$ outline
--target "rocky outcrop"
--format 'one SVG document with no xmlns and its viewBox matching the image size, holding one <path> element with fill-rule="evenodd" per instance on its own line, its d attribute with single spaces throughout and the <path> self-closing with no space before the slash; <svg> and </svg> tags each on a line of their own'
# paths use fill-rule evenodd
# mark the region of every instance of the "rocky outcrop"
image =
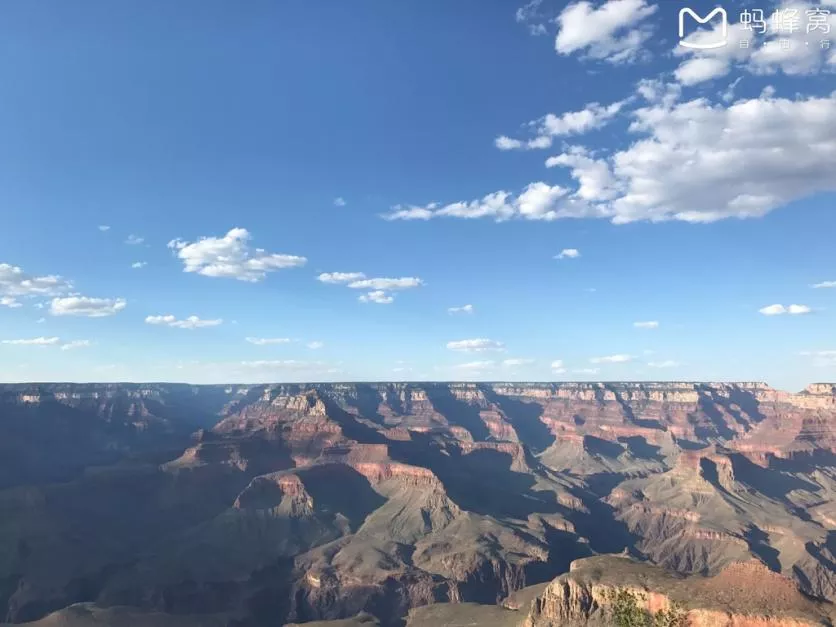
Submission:
<svg viewBox="0 0 836 627">
<path fill-rule="evenodd" d="M 524 619 L 519 623 L 524 627 L 556 627 L 560 625 L 611 624 L 612 605 L 619 590 L 628 592 L 639 607 L 653 614 L 676 607 L 682 612 L 686 624 L 692 627 L 794 627 L 829 624 L 833 608 L 810 600 L 803 596 L 790 581 L 771 572 L 758 562 L 734 563 L 714 577 L 676 577 L 660 569 L 620 557 L 606 556 L 584 559 L 573 563 L 570 572 L 553 581 L 531 602 Z"/>
</svg>

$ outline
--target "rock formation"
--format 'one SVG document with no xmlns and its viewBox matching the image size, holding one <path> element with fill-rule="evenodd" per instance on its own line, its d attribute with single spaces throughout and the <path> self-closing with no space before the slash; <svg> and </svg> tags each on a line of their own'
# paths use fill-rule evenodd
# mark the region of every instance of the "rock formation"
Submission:
<svg viewBox="0 0 836 627">
<path fill-rule="evenodd" d="M 597 553 L 619 553 L 687 575 L 713 575 L 698 585 L 753 576 L 784 592 L 797 587 L 812 598 L 836 600 L 836 384 L 813 384 L 797 395 L 775 390 L 763 383 L 403 383 L 200 386 L 157 384 L 0 385 L 0 617 L 15 623 L 36 619 L 99 620 L 115 607 L 125 616 L 154 616 L 154 621 L 197 614 L 240 627 L 347 618 L 360 614 L 382 625 L 395 625 L 414 608 L 443 602 L 494 604 L 519 590 L 551 581 L 577 560 Z M 582 576 L 597 562 L 580 560 L 574 572 L 548 584 L 528 618 L 530 627 L 559 620 L 596 620 L 603 578 L 588 586 Z M 774 612 L 754 621 L 710 604 L 694 610 L 692 624 L 777 625 Z M 502 608 L 482 609 L 487 620 Z M 675 601 L 680 587 L 669 583 Z"/>
</svg>

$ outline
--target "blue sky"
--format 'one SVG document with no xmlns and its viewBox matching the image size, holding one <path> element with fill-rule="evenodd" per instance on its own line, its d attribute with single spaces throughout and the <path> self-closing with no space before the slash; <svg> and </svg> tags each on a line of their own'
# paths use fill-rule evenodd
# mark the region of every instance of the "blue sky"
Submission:
<svg viewBox="0 0 836 627">
<path fill-rule="evenodd" d="M 836 211 L 836 22 L 831 14 L 808 34 L 809 15 L 836 12 L 833 1 L 725 4 L 731 25 L 726 47 L 694 51 L 678 45 L 677 5 L 638 0 L 576 3 L 315 1 L 229 3 L 216 1 L 74 2 L 9 0 L 0 11 L 0 343 L 0 380 L 172 380 L 197 382 L 445 379 L 584 380 L 761 380 L 789 389 L 836 378 Z M 796 28 L 757 36 L 739 24 L 740 11 L 758 9 L 801 18 Z M 720 34 L 715 30 L 686 35 L 696 43 Z M 713 3 L 690 4 L 704 14 Z"/>
</svg>

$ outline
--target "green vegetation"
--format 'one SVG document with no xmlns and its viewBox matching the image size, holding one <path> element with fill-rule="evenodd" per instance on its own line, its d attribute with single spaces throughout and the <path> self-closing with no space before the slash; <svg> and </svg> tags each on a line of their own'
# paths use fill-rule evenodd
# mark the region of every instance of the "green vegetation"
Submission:
<svg viewBox="0 0 836 627">
<path fill-rule="evenodd" d="M 610 611 L 613 623 L 618 627 L 683 627 L 686 623 L 686 613 L 683 607 L 673 602 L 668 609 L 653 613 L 641 606 L 639 602 L 645 600 L 642 593 L 635 593 L 625 589 L 619 589 L 609 594 Z"/>
</svg>

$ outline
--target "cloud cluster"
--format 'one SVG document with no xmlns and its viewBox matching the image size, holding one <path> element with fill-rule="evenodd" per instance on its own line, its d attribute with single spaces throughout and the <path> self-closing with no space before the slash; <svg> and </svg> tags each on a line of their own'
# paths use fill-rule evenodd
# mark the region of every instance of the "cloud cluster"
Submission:
<svg viewBox="0 0 836 627">
<path fill-rule="evenodd" d="M 53 298 L 50 304 L 50 314 L 54 316 L 77 316 L 94 318 L 107 317 L 123 311 L 127 305 L 127 300 L 120 298 L 96 298 L 77 295 Z"/>
<path fill-rule="evenodd" d="M 317 280 L 330 284 L 341 284 L 353 289 L 363 289 L 371 290 L 357 299 L 361 302 L 383 304 L 391 304 L 394 300 L 394 295 L 391 291 L 411 289 L 424 285 L 423 279 L 416 277 L 384 278 L 386 277 L 369 278 L 362 272 L 331 272 L 318 275 Z"/>
<path fill-rule="evenodd" d="M 250 234 L 245 228 L 234 228 L 222 237 L 204 237 L 194 242 L 188 242 L 177 239 L 170 241 L 168 245 L 183 263 L 185 272 L 191 272 L 210 277 L 229 278 L 249 282 L 258 282 L 266 278 L 267 274 L 283 269 L 304 266 L 308 260 L 304 257 L 284 254 L 269 253 L 259 248 L 252 248 L 249 244 Z"/>
<path fill-rule="evenodd" d="M 656 222 L 674 220 L 695 223 L 706 223 L 731 218 L 753 218 L 762 216 L 793 201 L 821 192 L 836 191 L 836 182 L 830 164 L 836 162 L 836 92 L 824 97 L 779 98 L 767 91 L 757 98 L 736 101 L 730 106 L 715 104 L 704 98 L 679 103 L 675 91 L 631 112 L 630 132 L 638 138 L 628 146 L 609 155 L 597 156 L 582 147 L 573 147 L 546 160 L 548 166 L 566 168 L 579 185 L 573 190 L 541 182 L 532 183 L 516 196 L 507 191 L 494 192 L 480 200 L 462 201 L 446 205 L 397 206 L 382 217 L 389 220 L 427 220 L 441 217 L 548 220 L 567 218 L 606 218 L 617 224 L 644 221 Z"/>
<path fill-rule="evenodd" d="M 768 316 L 785 315 L 783 314 L 794 315 L 801 315 L 811 313 L 811 307 L 804 305 L 793 304 L 786 306 L 779 304 L 773 304 L 760 309 L 759 313 Z"/>
<path fill-rule="evenodd" d="M 497 137 L 494 142 L 495 146 L 501 150 L 526 150 L 551 148 L 555 138 L 582 134 L 602 127 L 620 112 L 626 101 L 618 101 L 607 106 L 603 106 L 596 102 L 588 104 L 584 109 L 557 115 L 550 113 L 540 119 L 529 122 L 526 126 L 536 128 L 536 134 L 534 138 L 526 140 L 515 139 L 504 135 Z"/>
<path fill-rule="evenodd" d="M 0 262 L 0 296 L 5 299 L 4 306 L 15 306 L 16 299 L 20 297 L 49 296 L 58 294 L 71 288 L 71 284 L 60 276 L 56 275 L 47 275 L 37 276 L 26 273 L 20 267 Z"/>
<path fill-rule="evenodd" d="M 152 325 L 162 325 L 177 328 L 191 330 L 202 328 L 218 326 L 223 323 L 223 319 L 215 319 L 205 320 L 193 315 L 181 320 L 176 318 L 174 315 L 169 314 L 167 315 L 160 315 L 146 316 L 145 323 Z"/>
<path fill-rule="evenodd" d="M 652 28 L 644 21 L 657 11 L 658 6 L 649 4 L 644 0 L 609 0 L 597 7 L 586 0 L 582 0 L 568 5 L 560 14 L 557 19 L 559 29 L 555 42 L 556 51 L 563 56 L 579 52 L 589 59 L 601 60 L 615 64 L 630 62 L 639 58 L 642 47 L 652 34 Z"/>
</svg>

